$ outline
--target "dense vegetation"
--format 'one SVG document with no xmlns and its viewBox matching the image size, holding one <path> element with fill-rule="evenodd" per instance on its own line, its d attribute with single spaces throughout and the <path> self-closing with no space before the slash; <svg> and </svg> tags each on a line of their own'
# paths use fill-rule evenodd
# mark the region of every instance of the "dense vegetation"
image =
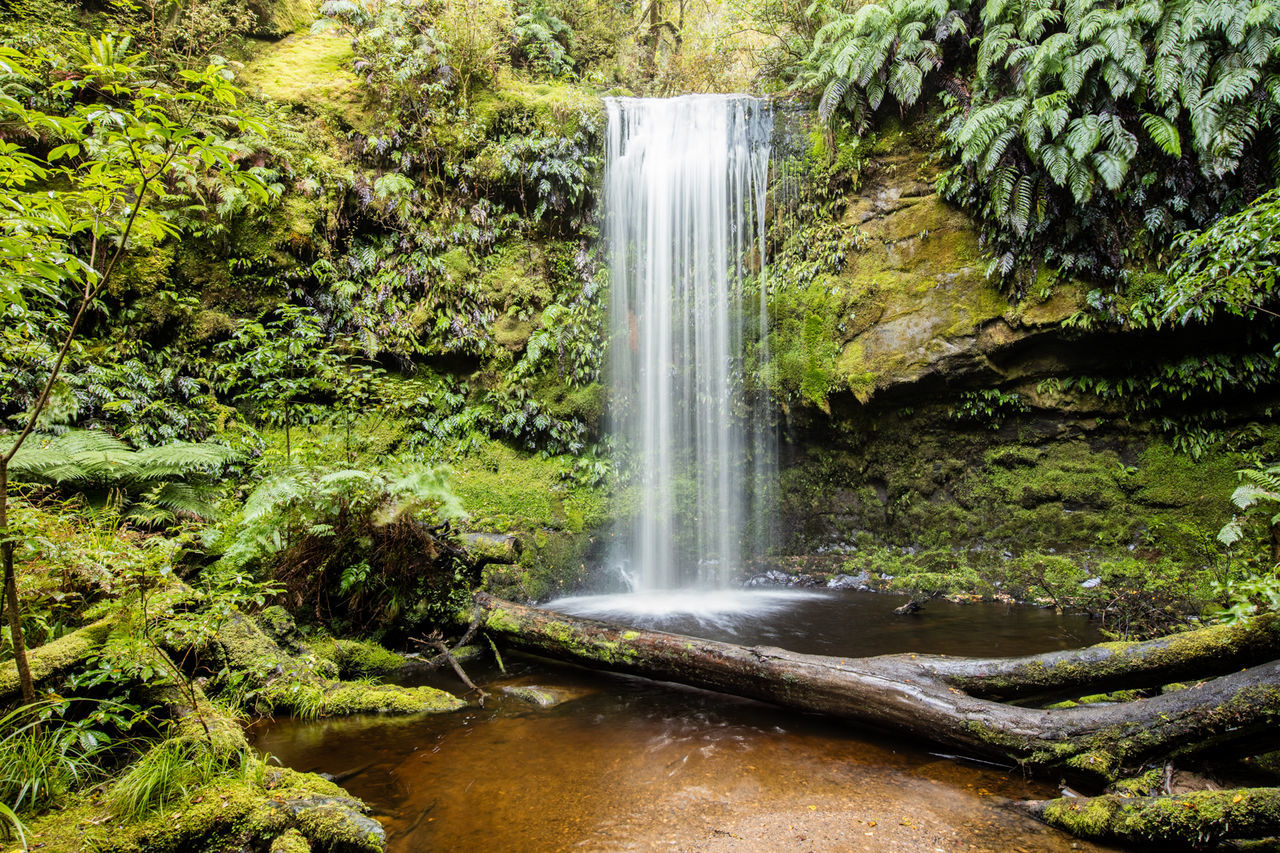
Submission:
<svg viewBox="0 0 1280 853">
<path fill-rule="evenodd" d="M 1115 632 L 1154 633 L 1221 610 L 1238 619 L 1277 605 L 1273 397 L 1279 377 L 1273 326 L 1280 245 L 1280 5 L 1257 2 L 815 4 L 805 15 L 786 4 L 615 4 L 598 0 L 328 0 L 319 6 L 230 0 L 88 4 L 20 0 L 0 14 L 0 515 L 8 626 L 0 650 L 0 829 L 36 823 L 55 850 L 81 843 L 69 828 L 110 817 L 128 828 L 92 842 L 112 850 L 265 845 L 290 833 L 337 844 L 302 819 L 285 823 L 262 803 L 343 795 L 317 778 L 270 769 L 244 742 L 239 716 L 276 711 L 306 715 L 453 708 L 447 696 L 346 680 L 394 669 L 403 659 L 342 634 L 396 643 L 448 627 L 475 585 L 527 600 L 588 582 L 597 537 L 625 491 L 603 434 L 606 271 L 596 217 L 604 117 L 600 96 L 752 88 L 817 106 L 779 145 L 791 179 L 774 192 L 770 229 L 773 360 L 755 365 L 798 446 L 784 488 L 793 551 L 841 546 L 812 576 L 869 572 L 897 591 L 1010 595 L 1093 611 Z M 1069 301 L 1054 331 L 1066 343 L 1137 337 L 1122 360 L 997 383 L 961 376 L 942 399 L 873 400 L 891 370 L 856 353 L 859 335 L 929 280 L 865 274 L 857 265 L 885 246 L 924 246 L 968 215 L 983 243 L 954 257 L 986 269 L 972 279 L 984 322 Z M 860 186 L 899 165 L 954 204 L 890 241 L 853 216 Z M 238 817 L 232 829 L 194 807 L 178 830 L 164 817 L 198 790 L 216 790 Z M 834 488 L 849 492 L 854 509 L 824 527 Z M 495 558 L 480 552 L 508 532 L 521 544 Z M 1056 417 L 1065 432 L 1045 441 L 1036 419 Z M 1088 417 L 1105 423 L 1098 440 L 1072 431 Z M 355 833 L 362 817 L 348 800 L 343 825 Z M 962 536 L 985 546 L 965 553 L 947 544 Z M 60 812 L 88 789 L 103 796 Z"/>
</svg>

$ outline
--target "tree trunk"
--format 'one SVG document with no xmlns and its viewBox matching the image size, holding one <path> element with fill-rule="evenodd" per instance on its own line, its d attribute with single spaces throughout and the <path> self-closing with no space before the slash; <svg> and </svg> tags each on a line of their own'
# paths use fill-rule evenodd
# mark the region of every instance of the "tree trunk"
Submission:
<svg viewBox="0 0 1280 853">
<path fill-rule="evenodd" d="M 6 612 L 17 677 L 24 704 L 29 704 L 35 701 L 34 683 L 30 668 L 21 621 L 21 607 L 14 563 L 14 546 L 8 520 L 8 475 L 9 455 L 0 456 L 0 562 L 3 566 L 3 589 L 0 593 L 0 607 Z"/>
<path fill-rule="evenodd" d="M 747 647 L 661 632 L 627 629 L 502 601 L 482 593 L 477 595 L 485 631 L 514 648 L 566 661 L 758 699 L 797 710 L 823 713 L 906 733 L 968 753 L 995 757 L 1034 767 L 1062 767 L 1105 781 L 1118 778 L 1123 768 L 1266 734 L 1280 715 L 1280 660 L 1253 666 L 1178 691 L 1131 702 L 1051 710 L 1007 704 L 965 692 L 989 687 L 1004 695 L 1090 684 L 1092 672 L 1108 683 L 1118 682 L 1127 670 L 1141 683 L 1160 683 L 1174 673 L 1182 677 L 1231 670 L 1276 652 L 1276 621 L 1256 620 L 1252 625 L 1213 628 L 1148 643 L 1104 644 L 1077 651 L 1021 658 L 981 660 L 910 654 L 862 658 L 839 658 L 799 654 L 771 647 Z"/>
</svg>

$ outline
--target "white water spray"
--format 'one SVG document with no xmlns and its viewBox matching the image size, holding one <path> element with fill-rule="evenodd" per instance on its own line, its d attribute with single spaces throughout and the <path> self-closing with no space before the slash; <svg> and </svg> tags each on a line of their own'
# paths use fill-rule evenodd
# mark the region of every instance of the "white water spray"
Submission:
<svg viewBox="0 0 1280 853">
<path fill-rule="evenodd" d="M 768 361 L 765 272 L 764 217 L 773 117 L 769 102 L 745 96 L 694 95 L 668 99 L 609 98 L 605 211 L 610 259 L 610 426 L 629 464 L 637 499 L 621 509 L 635 521 L 622 531 L 611 559 L 639 591 L 668 590 L 697 585 L 723 587 L 742 566 L 744 555 L 763 551 L 776 469 L 774 440 L 763 393 L 749 393 L 744 380 L 744 353 L 760 364 Z"/>
</svg>

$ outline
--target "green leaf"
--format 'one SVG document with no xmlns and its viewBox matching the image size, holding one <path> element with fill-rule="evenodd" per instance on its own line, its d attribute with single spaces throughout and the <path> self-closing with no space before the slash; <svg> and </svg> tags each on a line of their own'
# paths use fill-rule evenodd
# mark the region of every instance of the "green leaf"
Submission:
<svg viewBox="0 0 1280 853">
<path fill-rule="evenodd" d="M 1144 125 L 1155 144 L 1171 157 L 1182 158 L 1182 148 L 1180 134 L 1176 126 L 1171 122 L 1163 117 L 1147 113 L 1141 117 Z"/>
</svg>

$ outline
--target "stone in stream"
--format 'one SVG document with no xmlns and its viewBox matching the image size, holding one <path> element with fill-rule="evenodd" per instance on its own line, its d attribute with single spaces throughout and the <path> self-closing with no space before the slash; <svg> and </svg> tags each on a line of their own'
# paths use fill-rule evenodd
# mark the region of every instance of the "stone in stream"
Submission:
<svg viewBox="0 0 1280 853">
<path fill-rule="evenodd" d="M 347 797 L 314 795 L 282 800 L 281 805 L 292 814 L 302 834 L 324 849 L 342 853 L 380 853 L 385 849 L 386 841 L 385 831 L 378 821 L 362 813 L 364 806 L 360 801 Z"/>
<path fill-rule="evenodd" d="M 549 688 L 536 685 L 506 685 L 500 689 L 506 695 L 523 702 L 543 708 L 552 708 L 582 696 L 582 692 Z"/>
<path fill-rule="evenodd" d="M 870 584 L 871 578 L 869 572 L 863 571 L 856 575 L 840 574 L 829 579 L 826 584 L 827 588 L 833 589 L 866 591 L 871 589 Z"/>
</svg>

